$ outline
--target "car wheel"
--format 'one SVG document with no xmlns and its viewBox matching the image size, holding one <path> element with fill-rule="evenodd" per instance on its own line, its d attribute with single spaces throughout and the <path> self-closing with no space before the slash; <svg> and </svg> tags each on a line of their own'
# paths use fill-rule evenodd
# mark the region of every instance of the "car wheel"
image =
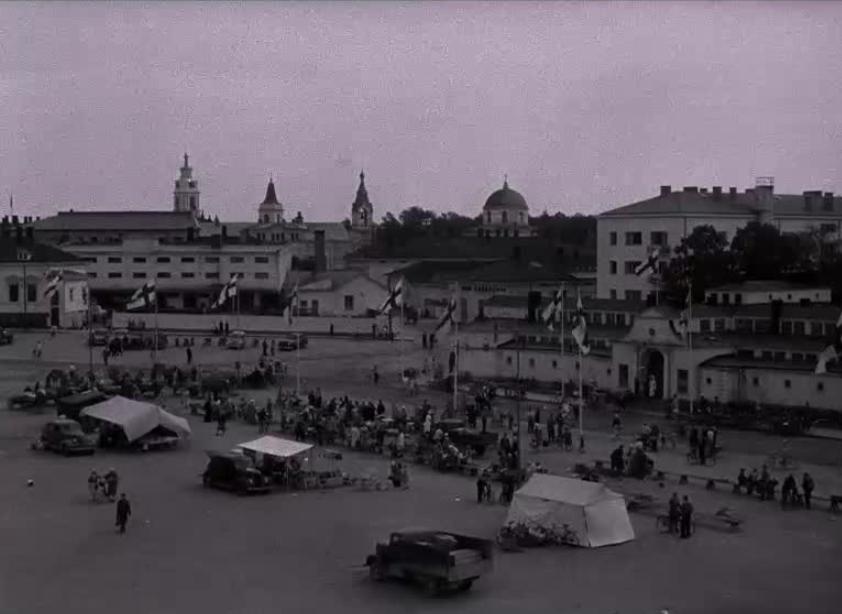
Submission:
<svg viewBox="0 0 842 614">
<path fill-rule="evenodd" d="M 211 487 L 211 481 L 209 477 L 207 475 L 203 475 L 203 477 L 202 482 L 204 487 Z"/>
<path fill-rule="evenodd" d="M 428 595 L 433 596 L 438 595 L 441 591 L 442 587 L 442 583 L 439 579 L 432 577 L 425 577 L 422 581 L 422 585 L 424 590 Z"/>
</svg>

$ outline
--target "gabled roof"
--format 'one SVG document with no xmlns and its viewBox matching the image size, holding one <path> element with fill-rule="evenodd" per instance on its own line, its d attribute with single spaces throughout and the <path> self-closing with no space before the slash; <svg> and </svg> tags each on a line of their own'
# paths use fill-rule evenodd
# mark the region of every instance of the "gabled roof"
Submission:
<svg viewBox="0 0 842 614">
<path fill-rule="evenodd" d="M 363 278 L 369 282 L 381 288 L 385 292 L 388 290 L 378 282 L 372 279 L 362 271 L 354 270 L 340 270 L 338 271 L 328 271 L 316 274 L 309 273 L 309 275 L 297 276 L 293 276 L 293 285 L 297 282 L 299 286 L 299 290 L 303 292 L 314 291 L 324 292 L 336 290 L 359 278 Z M 310 287 L 318 284 L 323 284 L 327 287 Z M 285 285 L 289 285 L 288 281 Z"/>
<path fill-rule="evenodd" d="M 62 263 L 73 263 L 82 262 L 82 259 L 72 254 L 47 244 L 34 242 L 30 240 L 4 237 L 0 241 L 0 262 Z"/>
<path fill-rule="evenodd" d="M 798 284 L 784 280 L 749 280 L 737 283 L 731 283 L 711 288 L 706 292 L 770 292 L 792 290 L 823 290 L 828 288 L 819 284 L 811 285 Z"/>
<path fill-rule="evenodd" d="M 191 212 L 156 211 L 63 211 L 56 215 L 38 220 L 33 224 L 35 231 L 146 231 L 179 230 L 198 227 L 198 223 Z"/>
<path fill-rule="evenodd" d="M 639 313 L 644 309 L 644 303 L 637 301 L 628 301 L 620 299 L 609 299 L 590 297 L 583 297 L 582 301 L 585 312 L 616 312 Z M 483 302 L 486 307 L 492 306 L 517 308 L 521 307 L 526 311 L 527 305 L 527 297 L 522 295 L 495 295 Z M 565 311 L 572 313 L 576 308 L 576 297 L 568 294 L 564 302 Z M 541 295 L 541 308 L 546 307 L 553 297 Z"/>
</svg>

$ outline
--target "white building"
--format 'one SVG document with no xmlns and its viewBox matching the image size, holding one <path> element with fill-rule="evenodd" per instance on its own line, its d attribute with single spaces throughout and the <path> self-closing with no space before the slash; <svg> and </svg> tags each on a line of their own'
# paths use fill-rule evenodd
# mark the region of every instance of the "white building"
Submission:
<svg viewBox="0 0 842 614">
<path fill-rule="evenodd" d="M 480 226 L 476 231 L 478 236 L 489 238 L 529 237 L 533 234 L 529 222 L 529 209 L 525 198 L 518 192 L 510 188 L 506 178 L 502 188 L 492 193 L 485 202 L 481 215 Z"/>
<path fill-rule="evenodd" d="M 680 192 L 673 191 L 670 186 L 662 186 L 659 196 L 607 211 L 598 217 L 597 232 L 597 295 L 601 298 L 622 298 L 630 300 L 645 300 L 655 289 L 649 274 L 637 276 L 634 270 L 656 249 L 661 250 L 661 262 L 665 264 L 674 248 L 698 226 L 711 225 L 731 241 L 738 230 L 753 221 L 773 224 L 783 233 L 819 233 L 827 245 L 835 245 L 839 238 L 842 221 L 842 200 L 831 193 L 810 190 L 800 195 L 777 195 L 770 178 L 760 178 L 755 187 L 740 194 L 733 186 L 727 193 L 715 185 L 709 192 L 706 188 L 686 187 Z"/>
<path fill-rule="evenodd" d="M 744 282 L 724 285 L 708 290 L 705 294 L 705 302 L 710 304 L 733 305 L 749 305 L 766 304 L 776 301 L 780 301 L 784 303 L 808 304 L 813 303 L 831 303 L 831 289 L 824 287 L 810 287 L 800 286 L 786 281 L 768 280 L 751 280 Z"/>
<path fill-rule="evenodd" d="M 371 317 L 377 313 L 389 295 L 386 287 L 370 278 L 361 271 L 328 271 L 307 277 L 302 276 L 298 286 L 298 297 L 297 314 L 303 316 L 348 317 Z"/>
<path fill-rule="evenodd" d="M 4 218 L 0 240 L 0 326 L 23 326 L 42 327 L 53 325 L 64 327 L 79 327 L 85 321 L 88 304 L 88 289 L 84 263 L 72 255 L 49 245 L 35 242 L 31 235 L 25 236 L 23 228 L 11 226 Z M 48 272 L 61 272 L 62 280 L 52 297 L 45 297 Z"/>
<path fill-rule="evenodd" d="M 180 177 L 175 181 L 174 200 L 174 211 L 190 213 L 194 216 L 199 216 L 201 212 L 199 199 L 200 193 L 197 180 L 193 178 L 192 172 L 193 168 L 189 166 L 188 153 L 184 153 L 184 164 L 180 169 Z"/>
</svg>

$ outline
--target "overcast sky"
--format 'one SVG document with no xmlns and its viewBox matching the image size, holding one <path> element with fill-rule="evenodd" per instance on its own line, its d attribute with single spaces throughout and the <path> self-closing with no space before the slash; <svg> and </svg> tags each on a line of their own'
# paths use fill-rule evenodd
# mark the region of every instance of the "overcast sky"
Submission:
<svg viewBox="0 0 842 614">
<path fill-rule="evenodd" d="M 8 193 L 14 192 L 16 214 L 48 215 L 60 209 L 169 209 L 182 152 L 188 151 L 202 190 L 202 208 L 227 220 L 254 219 L 270 172 L 290 213 L 301 210 L 306 219 L 339 220 L 347 217 L 362 166 L 377 217 L 413 205 L 474 215 L 508 172 L 510 185 L 524 194 L 533 212 L 593 213 L 657 194 L 659 184 L 750 187 L 756 176 L 774 176 L 778 193 L 820 189 L 841 191 L 842 131 L 842 3 L 660 3 L 644 3 L 317 3 L 285 4 L 263 3 L 0 4 L 0 188 L 7 213 Z"/>
</svg>

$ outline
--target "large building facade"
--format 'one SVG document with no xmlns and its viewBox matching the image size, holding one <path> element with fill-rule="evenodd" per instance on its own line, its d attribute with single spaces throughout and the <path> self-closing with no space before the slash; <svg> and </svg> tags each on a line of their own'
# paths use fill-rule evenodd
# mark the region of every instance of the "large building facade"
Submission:
<svg viewBox="0 0 842 614">
<path fill-rule="evenodd" d="M 660 263 L 666 263 L 675 247 L 698 226 L 711 225 L 730 242 L 739 229 L 754 221 L 773 224 L 783 233 L 818 233 L 829 247 L 839 241 L 842 222 L 842 199 L 827 192 L 807 191 L 800 195 L 775 195 L 772 179 L 758 179 L 756 187 L 740 192 L 733 187 L 726 191 L 717 185 L 710 190 L 691 186 L 675 192 L 670 186 L 662 186 L 658 196 L 608 211 L 600 215 L 597 222 L 597 293 L 598 297 L 644 301 L 656 291 L 656 280 L 648 274 L 638 276 L 634 270 L 655 251 L 659 252 Z"/>
</svg>

